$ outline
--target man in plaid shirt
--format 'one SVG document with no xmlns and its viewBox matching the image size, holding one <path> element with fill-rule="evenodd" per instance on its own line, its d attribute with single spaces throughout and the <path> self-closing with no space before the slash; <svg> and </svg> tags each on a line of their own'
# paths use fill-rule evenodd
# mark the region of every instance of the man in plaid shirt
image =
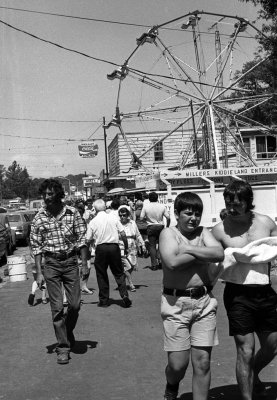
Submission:
<svg viewBox="0 0 277 400">
<path fill-rule="evenodd" d="M 69 361 L 69 353 L 75 342 L 73 331 L 76 325 L 80 308 L 80 302 L 81 296 L 77 252 L 80 252 L 82 261 L 82 268 L 81 273 L 84 278 L 88 275 L 87 258 L 87 250 L 85 238 L 86 230 L 86 226 L 78 211 L 74 208 L 64 204 L 62 200 L 65 194 L 62 186 L 60 182 L 54 179 L 47 179 L 42 182 L 38 192 L 43 196 L 45 206 L 40 209 L 33 220 L 31 228 L 30 240 L 32 251 L 34 255 L 37 272 L 37 282 L 40 289 L 45 278 L 48 291 L 54 328 L 58 344 L 56 348 L 57 356 L 57 363 L 66 365 Z M 68 302 L 68 308 L 67 313 L 64 313 L 63 301 L 62 284 L 63 284 Z M 41 270 L 42 255 L 44 255 L 45 261 L 43 278 Z"/>
</svg>

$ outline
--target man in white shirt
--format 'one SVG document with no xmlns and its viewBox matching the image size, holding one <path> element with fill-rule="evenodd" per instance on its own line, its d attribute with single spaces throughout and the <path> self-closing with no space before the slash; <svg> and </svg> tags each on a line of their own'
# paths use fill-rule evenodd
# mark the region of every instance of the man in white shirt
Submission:
<svg viewBox="0 0 277 400">
<path fill-rule="evenodd" d="M 119 233 L 124 243 L 126 255 L 128 250 L 128 243 L 124 229 L 120 222 L 106 212 L 106 207 L 105 202 L 101 199 L 99 199 L 94 202 L 94 207 L 97 215 L 89 222 L 87 230 L 86 238 L 88 242 L 94 241 L 96 250 L 95 251 L 95 266 L 96 274 L 99 290 L 99 307 L 109 307 L 109 282 L 107 270 L 109 266 L 114 277 L 118 285 L 119 292 L 126 308 L 130 307 L 132 303 L 129 298 L 126 286 L 124 270 L 121 261 L 121 257 L 119 245 Z"/>
<path fill-rule="evenodd" d="M 151 269 L 155 270 L 159 269 L 159 257 L 158 248 L 159 238 L 160 234 L 164 227 L 164 216 L 167 222 L 168 227 L 170 223 L 170 217 L 168 212 L 166 208 L 163 204 L 158 203 L 158 196 L 156 192 L 150 192 L 149 197 L 149 203 L 143 205 L 140 217 L 141 220 L 145 219 L 147 223 L 147 232 L 149 243 L 149 247 L 151 263 Z"/>
</svg>

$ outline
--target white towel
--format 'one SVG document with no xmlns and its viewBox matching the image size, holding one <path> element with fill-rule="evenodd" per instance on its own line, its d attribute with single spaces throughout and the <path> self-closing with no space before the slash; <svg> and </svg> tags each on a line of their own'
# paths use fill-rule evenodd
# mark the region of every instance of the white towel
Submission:
<svg viewBox="0 0 277 400">
<path fill-rule="evenodd" d="M 224 252 L 226 256 L 221 264 L 224 269 L 220 277 L 224 281 L 241 284 L 257 284 L 264 285 L 269 283 L 268 267 L 268 263 L 277 257 L 277 237 L 267 237 L 252 242 L 241 248 L 226 248 Z"/>
</svg>

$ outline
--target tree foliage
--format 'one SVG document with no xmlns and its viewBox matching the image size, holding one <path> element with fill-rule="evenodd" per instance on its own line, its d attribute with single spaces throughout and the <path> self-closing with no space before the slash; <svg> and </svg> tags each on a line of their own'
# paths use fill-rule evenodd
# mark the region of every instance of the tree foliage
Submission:
<svg viewBox="0 0 277 400">
<path fill-rule="evenodd" d="M 240 1 L 248 3 L 249 2 L 253 3 L 256 6 L 261 6 L 261 10 L 259 12 L 259 16 L 264 19 L 267 20 L 271 18 L 276 14 L 277 14 L 277 5 L 276 0 L 240 0 Z"/>
<path fill-rule="evenodd" d="M 239 86 L 248 89 L 252 95 L 259 94 L 272 93 L 273 98 L 270 100 L 244 113 L 244 115 L 257 121 L 271 126 L 277 124 L 277 0 L 239 0 L 245 2 L 250 2 L 259 7 L 258 18 L 263 21 L 261 32 L 263 32 L 256 37 L 259 43 L 259 47 L 254 59 L 244 65 L 241 72 L 237 72 L 237 77 L 249 70 L 267 55 L 269 58 L 255 69 L 249 73 L 240 81 Z M 242 111 L 253 106 L 253 103 L 246 103 L 244 107 L 239 111 Z"/>
<path fill-rule="evenodd" d="M 250 96 L 266 94 L 272 94 L 272 98 L 264 102 L 260 99 L 261 104 L 253 108 L 252 109 L 253 103 L 248 102 L 238 111 L 242 112 L 248 108 L 250 109 L 242 114 L 248 117 L 263 124 L 271 126 L 277 124 L 277 99 L 275 95 L 276 91 L 274 87 L 272 77 L 275 72 L 273 63 L 271 59 L 269 59 L 250 72 L 242 78 L 239 85 L 243 88 L 249 90 L 248 95 Z M 235 78 L 248 71 L 259 61 L 259 57 L 255 58 L 255 59 L 244 64 L 242 71 L 237 71 Z M 238 91 L 235 96 L 239 96 Z"/>
<path fill-rule="evenodd" d="M 26 167 L 21 167 L 17 161 L 13 161 L 11 165 L 6 168 L 2 165 L 0 165 L 0 201 L 3 199 L 12 199 L 20 196 L 23 200 L 30 199 L 35 199 L 40 198 L 39 191 L 39 187 L 42 182 L 45 178 L 35 178 L 33 179 L 30 177 Z M 76 186 L 80 191 L 83 187 L 83 182 L 82 178 L 86 175 L 84 174 L 80 174 L 76 175 L 69 175 L 64 177 L 65 179 L 61 177 L 55 177 L 54 179 L 60 180 L 64 186 L 67 193 L 69 189 L 68 184 Z"/>
<path fill-rule="evenodd" d="M 27 198 L 29 195 L 29 189 L 31 180 L 27 171 L 26 167 L 22 168 L 16 161 L 12 161 L 14 162 L 8 167 L 6 171 L 5 176 L 3 183 L 3 197 L 8 198 L 18 197 Z"/>
</svg>

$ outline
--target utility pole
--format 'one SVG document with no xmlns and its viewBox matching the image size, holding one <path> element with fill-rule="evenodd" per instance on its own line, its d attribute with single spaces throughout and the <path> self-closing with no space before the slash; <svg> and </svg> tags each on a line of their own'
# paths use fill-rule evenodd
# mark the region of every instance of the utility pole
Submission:
<svg viewBox="0 0 277 400">
<path fill-rule="evenodd" d="M 89 188 L 85 187 L 86 196 L 86 200 L 87 200 L 88 194 L 88 189 Z M 86 171 L 84 173 L 86 178 L 87 174 Z"/>
<path fill-rule="evenodd" d="M 4 165 L 0 165 L 0 205 L 2 204 L 3 196 L 3 177 Z"/>
<path fill-rule="evenodd" d="M 107 146 L 107 137 L 106 132 L 105 117 L 103 117 L 103 122 L 104 138 L 105 155 L 106 170 L 105 175 L 106 175 L 106 179 L 110 178 L 109 177 L 108 159 Z"/>
</svg>

